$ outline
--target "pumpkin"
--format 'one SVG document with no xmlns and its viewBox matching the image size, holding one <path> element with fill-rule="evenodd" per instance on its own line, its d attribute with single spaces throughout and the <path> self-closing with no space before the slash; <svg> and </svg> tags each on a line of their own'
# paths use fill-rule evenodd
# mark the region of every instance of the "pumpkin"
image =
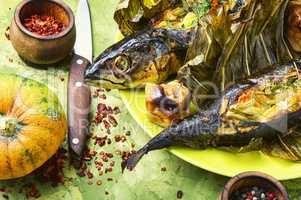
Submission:
<svg viewBox="0 0 301 200">
<path fill-rule="evenodd" d="M 0 73 L 0 161 L 0 180 L 11 179 L 21 177 L 27 175 L 40 166 L 52 156 L 58 149 L 64 140 L 67 128 L 66 117 L 61 105 L 56 95 L 49 90 L 47 86 L 36 81 L 15 75 L 6 74 Z"/>
</svg>

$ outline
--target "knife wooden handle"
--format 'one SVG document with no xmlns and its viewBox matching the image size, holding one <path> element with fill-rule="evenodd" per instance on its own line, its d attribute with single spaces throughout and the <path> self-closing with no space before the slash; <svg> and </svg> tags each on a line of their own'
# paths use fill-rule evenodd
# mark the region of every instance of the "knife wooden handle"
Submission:
<svg viewBox="0 0 301 200">
<path fill-rule="evenodd" d="M 86 59 L 78 55 L 74 55 L 72 59 L 70 71 L 69 75 L 68 90 L 68 130 L 69 128 L 68 136 L 69 148 L 75 156 L 79 156 L 76 158 L 80 159 L 83 153 L 85 146 L 87 136 L 89 133 L 89 118 L 88 120 L 90 110 L 91 96 L 90 88 L 84 83 L 84 73 L 86 68 L 89 63 L 90 62 Z"/>
</svg>

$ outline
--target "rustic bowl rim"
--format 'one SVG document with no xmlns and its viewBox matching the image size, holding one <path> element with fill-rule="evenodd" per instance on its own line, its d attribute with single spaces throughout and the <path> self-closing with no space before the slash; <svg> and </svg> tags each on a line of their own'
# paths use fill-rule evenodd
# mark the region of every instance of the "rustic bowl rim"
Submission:
<svg viewBox="0 0 301 200">
<path fill-rule="evenodd" d="M 34 1 L 39 1 L 37 0 L 23 0 L 22 2 L 18 4 L 15 10 L 14 17 L 16 24 L 21 31 L 31 37 L 34 38 L 41 40 L 53 40 L 64 37 L 65 36 L 71 32 L 75 24 L 74 14 L 73 13 L 70 7 L 62 1 L 60 0 L 46 0 L 49 2 L 57 4 L 59 6 L 64 9 L 69 18 L 69 22 L 67 27 L 61 32 L 57 34 L 53 35 L 43 36 L 32 32 L 27 29 L 22 23 L 20 19 L 20 13 L 23 7 L 27 4 Z"/>
<path fill-rule="evenodd" d="M 251 178 L 255 178 L 255 177 L 263 179 L 269 182 L 274 185 L 281 194 L 286 199 L 284 200 L 289 200 L 289 196 L 284 186 L 275 178 L 267 174 L 261 172 L 253 171 L 248 171 L 239 174 L 231 178 L 226 184 L 221 194 L 221 199 L 228 197 L 228 199 L 230 194 L 229 192 L 232 187 L 239 181 L 245 179 Z"/>
</svg>

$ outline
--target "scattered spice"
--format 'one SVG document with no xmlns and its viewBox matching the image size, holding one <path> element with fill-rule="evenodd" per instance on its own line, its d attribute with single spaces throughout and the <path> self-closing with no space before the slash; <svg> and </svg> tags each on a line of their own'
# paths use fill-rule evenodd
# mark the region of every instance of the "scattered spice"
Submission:
<svg viewBox="0 0 301 200">
<path fill-rule="evenodd" d="M 103 120 L 104 128 L 106 129 L 108 129 L 112 126 L 105 120 Z"/>
<path fill-rule="evenodd" d="M 109 195 L 109 192 L 107 191 L 105 191 L 105 195 Z"/>
<path fill-rule="evenodd" d="M 63 31 L 64 29 L 64 24 L 56 19 L 52 16 L 42 15 L 33 15 L 27 18 L 23 21 L 23 25 L 31 32 L 36 33 L 40 35 L 45 36 L 54 35 L 59 33 Z"/>
<path fill-rule="evenodd" d="M 46 163 L 32 173 L 39 181 L 44 182 L 50 182 L 52 186 L 56 186 L 64 183 L 64 175 L 63 170 L 65 163 L 67 159 L 67 152 L 65 149 L 61 148 L 60 148 L 55 155 L 50 158 Z"/>
<path fill-rule="evenodd" d="M 32 184 L 28 184 L 24 186 L 24 188 L 26 195 L 27 198 L 39 198 L 41 195 L 39 191 L 37 189 L 35 185 L 31 183 Z"/>
<path fill-rule="evenodd" d="M 166 171 L 166 167 L 161 167 L 161 171 L 164 172 Z"/>
<path fill-rule="evenodd" d="M 113 154 L 111 153 L 106 153 L 106 156 L 109 158 L 113 158 Z"/>
<path fill-rule="evenodd" d="M 255 187 L 245 187 L 234 191 L 230 198 L 230 200 L 255 200 L 253 199 L 260 200 L 278 200 L 278 199 L 275 192 L 266 190 L 266 189 L 253 186 Z"/>
<path fill-rule="evenodd" d="M 127 160 L 130 155 L 135 152 L 134 150 L 130 151 L 126 151 L 118 149 L 113 152 L 109 152 L 105 151 L 105 146 L 110 145 L 115 142 L 123 142 L 127 141 L 127 136 L 130 136 L 130 131 L 127 131 L 125 127 L 123 130 L 125 134 L 111 135 L 111 129 L 112 129 L 118 126 L 117 115 L 122 112 L 117 106 L 113 107 L 107 105 L 102 101 L 107 98 L 102 89 L 98 89 L 92 92 L 93 98 L 99 98 L 102 103 L 98 103 L 93 125 L 98 126 L 102 133 L 102 134 L 93 133 L 93 135 L 89 138 L 90 142 L 95 145 L 95 147 L 87 148 L 84 154 L 83 159 L 83 163 L 79 169 L 77 173 L 82 177 L 86 176 L 88 180 L 87 183 L 90 184 L 94 178 L 102 177 L 108 181 L 116 181 L 108 175 L 113 172 L 115 165 L 116 167 L 117 158 L 120 158 L 123 164 Z M 95 183 L 100 186 L 104 181 L 100 179 L 96 179 Z M 133 143 L 129 143 L 129 148 L 133 149 L 136 145 Z M 92 167 L 94 171 L 97 168 L 97 173 L 92 173 Z M 96 146 L 101 147 L 101 151 L 97 150 Z M 106 190 L 106 195 L 110 194 Z"/>
<path fill-rule="evenodd" d="M 178 199 L 182 199 L 183 195 L 183 193 L 180 189 L 178 192 L 177 190 L 177 197 Z"/>
<path fill-rule="evenodd" d="M 93 178 L 93 174 L 89 169 L 87 172 L 87 176 L 90 180 L 91 179 Z"/>
<path fill-rule="evenodd" d="M 108 118 L 109 121 L 113 127 L 116 127 L 118 124 L 115 118 L 111 115 L 109 115 Z"/>
</svg>

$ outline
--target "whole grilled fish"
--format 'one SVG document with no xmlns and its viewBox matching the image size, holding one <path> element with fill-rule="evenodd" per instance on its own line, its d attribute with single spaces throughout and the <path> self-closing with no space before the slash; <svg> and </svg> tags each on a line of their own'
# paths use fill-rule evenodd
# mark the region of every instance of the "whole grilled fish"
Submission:
<svg viewBox="0 0 301 200">
<path fill-rule="evenodd" d="M 200 20 L 196 37 L 192 37 L 191 30 L 150 29 L 137 32 L 117 43 L 104 51 L 86 71 L 86 79 L 88 83 L 100 85 L 105 88 L 119 88 L 123 89 L 144 86 L 145 82 L 156 83 L 162 83 L 171 74 L 178 73 L 178 79 L 192 90 L 202 81 L 218 82 L 222 90 L 227 84 L 252 75 L 260 67 L 288 61 L 294 59 L 299 58 L 301 46 L 300 18 L 301 3 L 297 0 L 260 0 L 248 1 L 237 0 L 224 3 L 214 12 L 209 13 Z M 182 66 L 184 60 L 192 60 L 197 57 L 201 58 L 196 66 Z M 188 45 L 190 47 L 186 56 Z"/>
<path fill-rule="evenodd" d="M 164 148 L 176 145 L 185 146 L 198 149 L 205 149 L 211 147 L 219 147 L 230 146 L 241 147 L 249 144 L 252 140 L 261 138 L 268 141 L 287 136 L 293 128 L 300 127 L 301 107 L 301 78 L 299 74 L 301 67 L 301 60 L 289 64 L 272 67 L 272 71 L 263 75 L 251 78 L 238 84 L 236 84 L 227 89 L 224 94 L 206 109 L 200 111 L 194 115 L 178 123 L 173 124 L 151 140 L 142 148 L 131 156 L 127 161 L 125 167 L 132 170 L 141 158 L 150 151 Z M 301 155 L 297 155 L 299 159 Z"/>
<path fill-rule="evenodd" d="M 139 31 L 124 39 L 105 50 L 86 71 L 85 78 L 88 83 L 97 84 L 104 88 L 115 88 L 124 89 L 142 86 L 147 82 L 156 83 L 160 83 L 165 80 L 168 76 L 177 72 L 177 71 L 183 64 L 187 49 L 193 37 L 193 30 L 152 29 Z"/>
</svg>

